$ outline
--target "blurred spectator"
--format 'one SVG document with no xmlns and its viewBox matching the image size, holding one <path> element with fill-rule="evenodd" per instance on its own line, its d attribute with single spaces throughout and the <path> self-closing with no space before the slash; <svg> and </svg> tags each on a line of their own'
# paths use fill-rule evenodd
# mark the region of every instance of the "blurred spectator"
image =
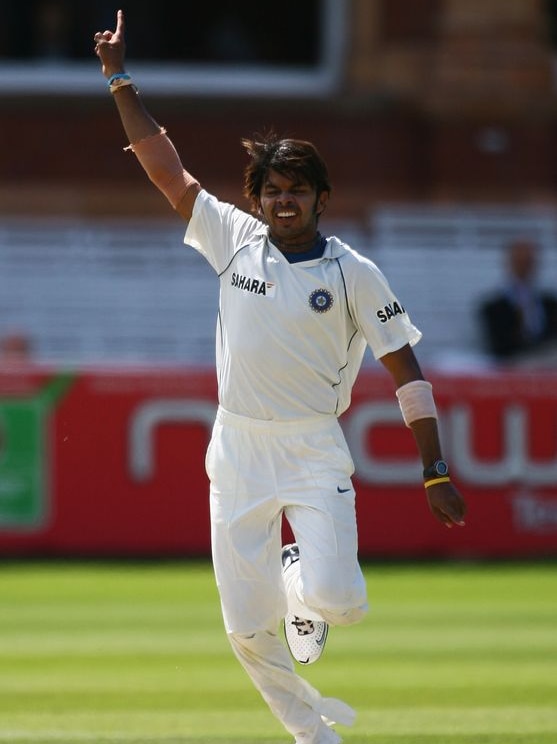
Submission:
<svg viewBox="0 0 557 744">
<path fill-rule="evenodd" d="M 17 332 L 5 335 L 0 340 L 0 363 L 26 363 L 31 360 L 32 354 L 32 346 L 31 341 L 27 335 Z"/>
<path fill-rule="evenodd" d="M 510 244 L 505 252 L 507 279 L 503 286 L 481 302 L 479 309 L 479 320 L 487 350 L 496 360 L 503 361 L 525 359 L 557 347 L 557 295 L 538 286 L 539 260 L 539 247 L 529 239 L 517 239 Z"/>
<path fill-rule="evenodd" d="M 71 43 L 70 8 L 67 0 L 40 0 L 37 5 L 34 16 L 35 56 L 54 61 L 65 59 L 69 57 L 71 52 Z"/>
</svg>

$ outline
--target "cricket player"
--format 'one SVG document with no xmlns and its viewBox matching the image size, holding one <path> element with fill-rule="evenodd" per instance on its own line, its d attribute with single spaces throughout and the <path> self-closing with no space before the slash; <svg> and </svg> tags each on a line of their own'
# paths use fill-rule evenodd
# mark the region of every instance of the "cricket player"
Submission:
<svg viewBox="0 0 557 744">
<path fill-rule="evenodd" d="M 434 516 L 447 526 L 464 525 L 465 502 L 451 481 L 447 464 L 442 457 L 432 385 L 424 379 L 412 348 L 422 336 L 376 265 L 335 237 L 323 237 L 317 228 L 331 193 L 326 165 L 312 143 L 270 135 L 242 141 L 250 161 L 244 173 L 244 191 L 251 205 L 250 213 L 218 200 L 185 169 L 166 132 L 146 110 L 125 64 L 124 15 L 118 10 L 116 29 L 94 34 L 95 48 L 132 150 L 146 172 L 187 225 L 184 241 L 203 254 L 220 279 L 220 296 L 216 334 L 216 358 L 219 406 L 205 460 L 210 486 L 212 556 L 225 627 L 232 649 L 269 707 L 298 744 L 335 744 L 341 740 L 333 724 L 350 725 L 356 714 L 344 701 L 324 697 L 297 673 L 294 660 L 301 665 L 316 662 L 324 650 L 329 626 L 356 624 L 367 612 L 366 585 L 358 562 L 353 463 L 337 419 L 350 405 L 351 392 L 367 345 L 392 377 L 403 419 L 412 430 L 424 467 L 425 495 Z M 281 546 L 281 519 L 287 518 L 296 540 L 293 544 Z"/>
</svg>

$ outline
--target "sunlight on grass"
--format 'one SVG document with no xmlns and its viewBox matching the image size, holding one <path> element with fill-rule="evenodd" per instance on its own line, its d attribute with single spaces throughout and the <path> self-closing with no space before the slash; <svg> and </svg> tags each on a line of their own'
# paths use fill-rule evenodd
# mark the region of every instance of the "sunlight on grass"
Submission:
<svg viewBox="0 0 557 744">
<path fill-rule="evenodd" d="M 15 744 L 228 744 L 275 744 L 292 741 L 265 706 L 231 652 L 223 627 L 212 573 L 209 563 L 36 564 L 6 563 L 0 570 L 0 742 Z M 346 744 L 555 744 L 557 739 L 557 576 L 556 564 L 521 564 L 369 565 L 365 567 L 372 610 L 359 626 L 331 629 L 327 652 L 319 664 L 299 670 L 326 695 L 339 696 L 357 708 L 358 716 L 353 729 L 338 728 Z"/>
</svg>

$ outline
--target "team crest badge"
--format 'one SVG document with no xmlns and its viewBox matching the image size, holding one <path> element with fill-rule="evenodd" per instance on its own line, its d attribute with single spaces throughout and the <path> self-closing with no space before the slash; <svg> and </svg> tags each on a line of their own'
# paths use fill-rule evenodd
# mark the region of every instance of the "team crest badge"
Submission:
<svg viewBox="0 0 557 744">
<path fill-rule="evenodd" d="M 313 291 L 309 298 L 309 303 L 311 307 L 315 312 L 322 313 L 327 312 L 332 306 L 334 301 L 333 296 L 328 290 L 322 288 Z"/>
</svg>

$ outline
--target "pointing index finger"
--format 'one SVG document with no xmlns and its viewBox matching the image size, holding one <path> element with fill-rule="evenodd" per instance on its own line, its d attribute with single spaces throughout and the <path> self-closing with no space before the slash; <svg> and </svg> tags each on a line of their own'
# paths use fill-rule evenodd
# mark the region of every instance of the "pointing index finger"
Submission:
<svg viewBox="0 0 557 744">
<path fill-rule="evenodd" d="M 125 26 L 124 15 L 123 10 L 119 9 L 117 12 L 117 25 L 115 33 L 121 36 L 124 34 Z"/>
</svg>

